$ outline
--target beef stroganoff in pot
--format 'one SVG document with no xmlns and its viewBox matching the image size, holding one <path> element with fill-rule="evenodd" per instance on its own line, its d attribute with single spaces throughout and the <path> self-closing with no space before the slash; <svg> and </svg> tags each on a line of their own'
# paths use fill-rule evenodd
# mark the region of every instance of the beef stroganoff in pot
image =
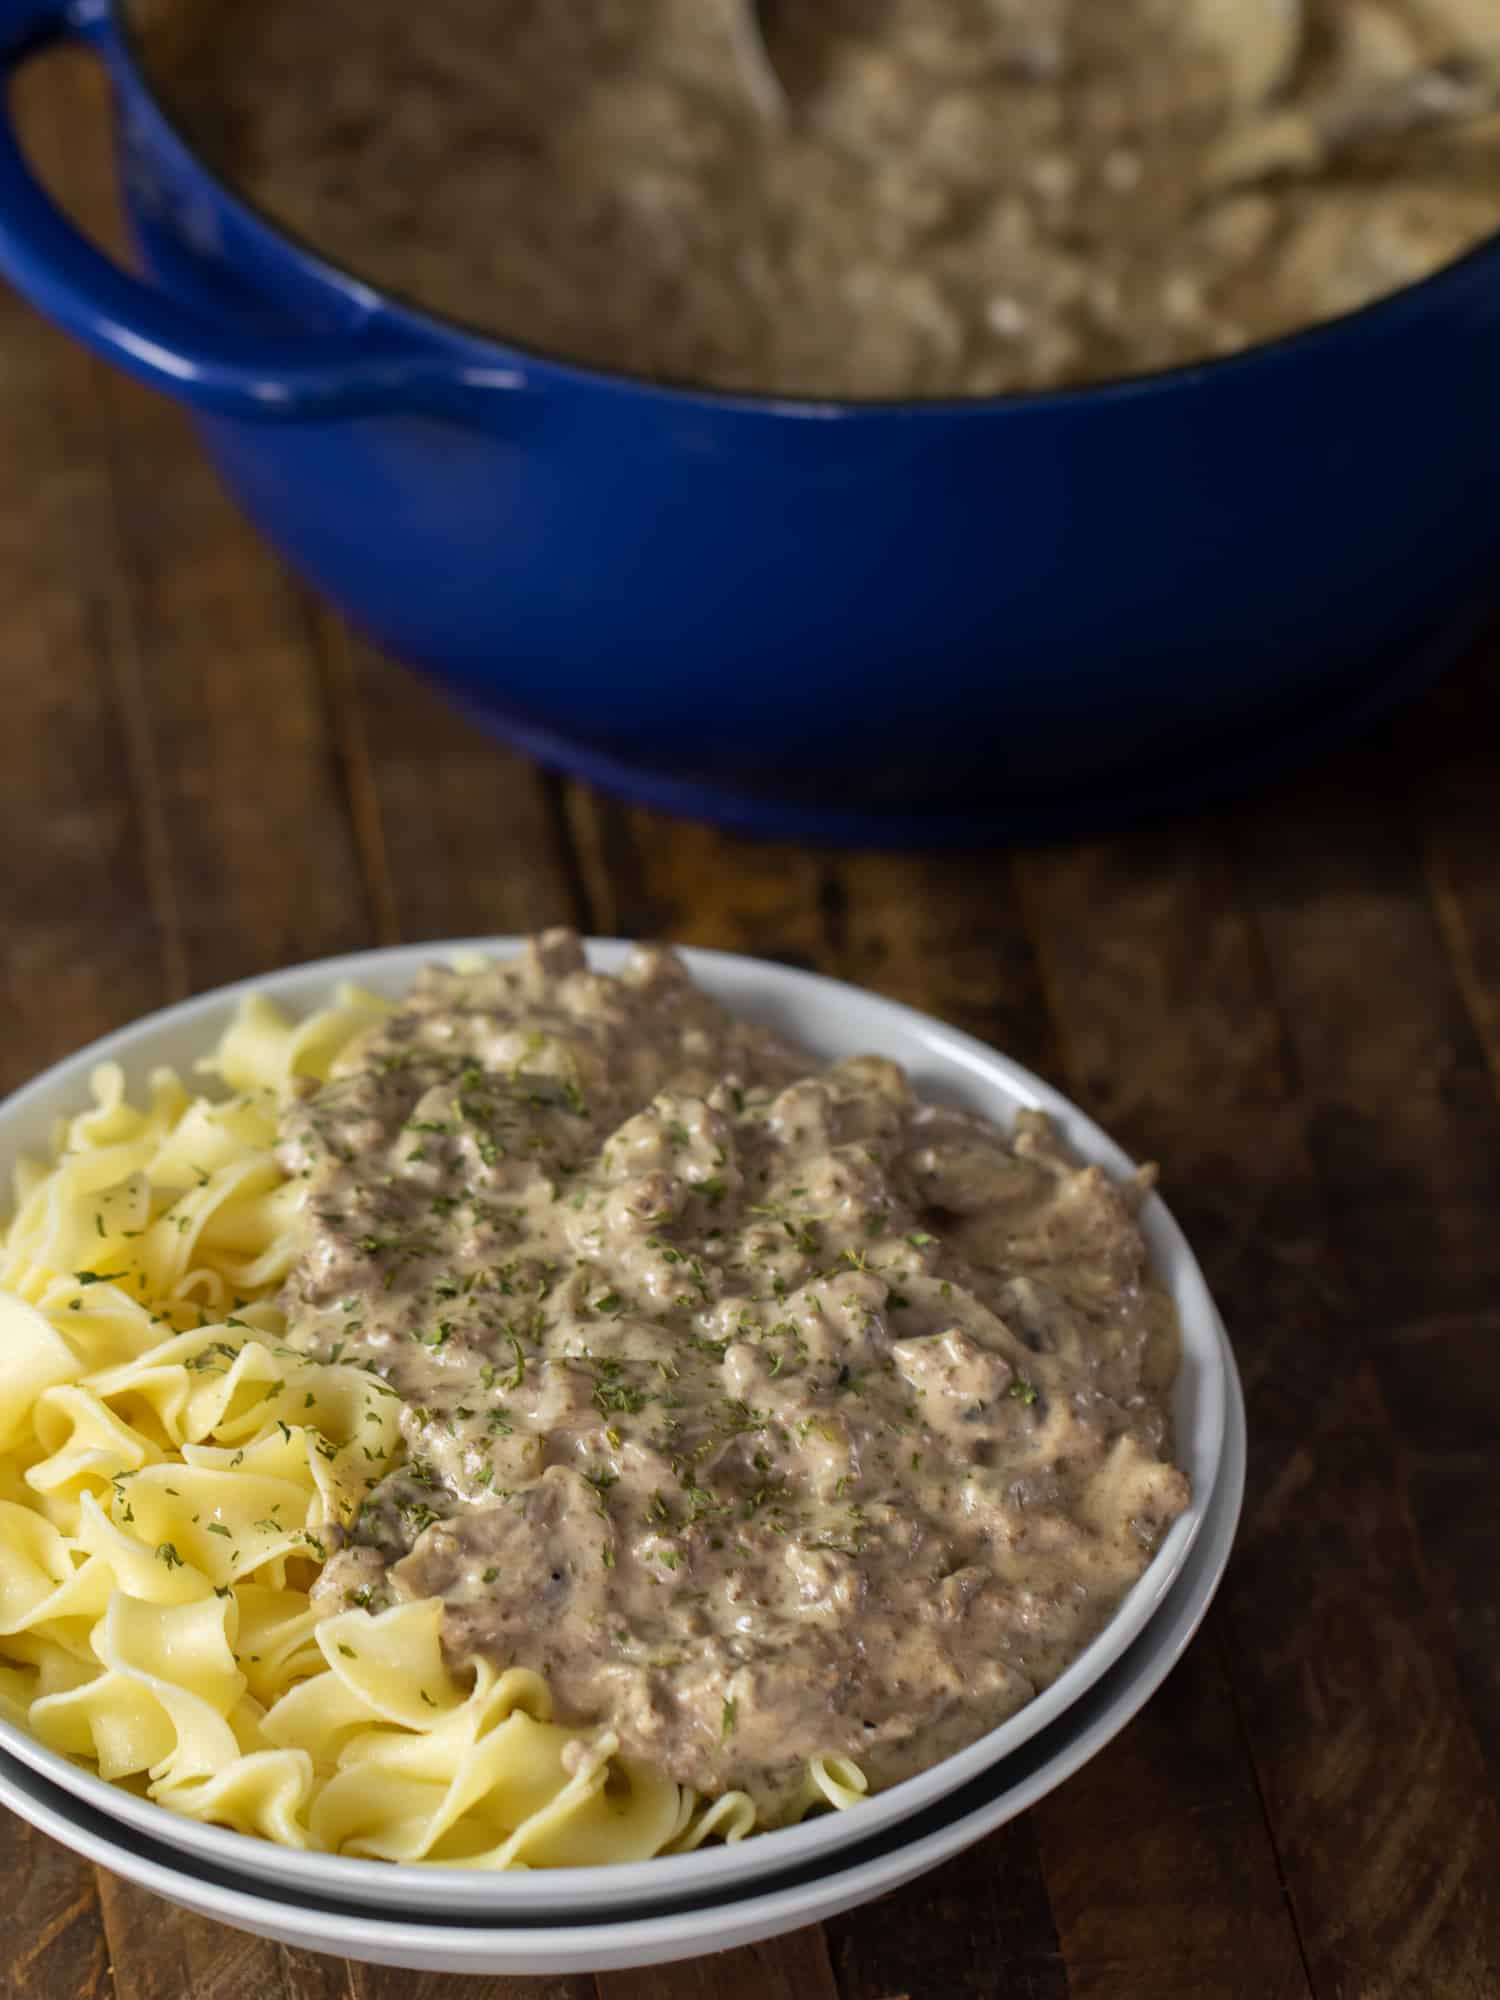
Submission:
<svg viewBox="0 0 1500 2000">
<path fill-rule="evenodd" d="M 231 1096 L 195 1099 L 166 1072 L 136 1109 L 108 1067 L 50 1163 L 24 1167 L 0 1273 L 8 1369 L 0 1394 L 0 1703 L 43 1740 L 178 1810 L 297 1845 L 396 1859 L 535 1866 L 642 1857 L 773 1826 L 924 1770 L 1016 1712 L 1101 1630 L 1189 1498 L 1166 1416 L 1178 1359 L 1174 1313 L 1151 1277 L 1133 1210 L 1140 1189 L 1073 1160 L 1040 1114 L 1022 1113 L 1008 1135 L 972 1114 L 923 1102 L 893 1062 L 858 1054 L 828 1066 L 722 1011 L 666 949 L 637 949 L 616 977 L 592 971 L 573 933 L 547 932 L 508 963 L 429 969 L 399 1006 L 354 991 L 300 1025 L 251 1001 L 210 1060 Z"/>
<path fill-rule="evenodd" d="M 720 0 L 321 0 L 137 0 L 132 12 L 144 68 L 169 114 L 212 167 L 310 245 L 371 282 L 502 337 L 585 363 L 726 389 L 833 397 L 981 395 L 1090 382 L 1223 355 L 1366 304 L 1426 276 L 1500 227 L 1500 117 L 1414 133 L 1385 126 L 1321 160 L 1311 136 L 1359 101 L 1441 64 L 1500 63 L 1500 29 L 1490 0 L 838 0 L 780 7 L 775 47 L 792 86 L 792 116 L 768 122 L 745 91 Z"/>
</svg>

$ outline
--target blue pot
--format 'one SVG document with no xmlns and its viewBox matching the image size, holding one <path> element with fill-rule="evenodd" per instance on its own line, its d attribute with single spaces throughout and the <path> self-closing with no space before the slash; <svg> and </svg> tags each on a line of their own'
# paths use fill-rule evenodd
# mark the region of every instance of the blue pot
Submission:
<svg viewBox="0 0 1500 2000">
<path fill-rule="evenodd" d="M 146 278 L 127 276 L 82 240 L 32 180 L 8 128 L 0 125 L 0 270 L 46 313 L 123 367 L 188 404 L 225 482 L 288 562 L 385 648 L 428 671 L 470 709 L 553 761 L 643 798 L 778 832 L 932 841 L 1089 820 L 1178 799 L 1327 735 L 1456 646 L 1491 596 L 1500 536 L 1500 238 L 1392 300 L 1246 355 L 1118 385 L 969 403 L 829 404 L 707 394 L 567 366 L 409 309 L 322 262 L 222 188 L 176 137 L 143 84 L 110 0 L 0 0 L 0 53 L 10 68 L 48 39 L 86 37 L 114 80 L 126 208 Z"/>
</svg>

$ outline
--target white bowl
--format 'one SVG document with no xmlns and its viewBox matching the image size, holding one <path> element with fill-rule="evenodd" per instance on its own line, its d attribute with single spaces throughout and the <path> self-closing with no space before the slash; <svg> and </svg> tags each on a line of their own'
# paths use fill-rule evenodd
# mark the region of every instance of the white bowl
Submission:
<svg viewBox="0 0 1500 2000">
<path fill-rule="evenodd" d="M 0 1723 L 0 1748 L 93 1807 L 204 1864 L 252 1875 L 297 1895 L 346 1899 L 377 1908 L 473 1913 L 493 1919 L 587 1916 L 663 1903 L 677 1896 L 723 1897 L 770 1873 L 820 1860 L 918 1813 L 1009 1756 L 1079 1700 L 1147 1626 L 1187 1560 L 1218 1479 L 1234 1362 L 1197 1260 L 1162 1200 L 1153 1195 L 1140 1217 L 1156 1271 L 1176 1302 L 1182 1333 L 1182 1358 L 1174 1405 L 1177 1453 L 1192 1482 L 1193 1500 L 1106 1628 L 1057 1680 L 1013 1717 L 958 1754 L 854 1807 L 727 1847 L 615 1866 L 494 1874 L 448 1867 L 408 1866 L 295 1851 L 169 1813 L 71 1762 L 11 1725 Z M 691 949 L 683 954 L 699 982 L 735 1013 L 773 1025 L 820 1056 L 876 1051 L 904 1064 L 922 1094 L 967 1105 L 1005 1126 L 1023 1106 L 1046 1111 L 1078 1154 L 1123 1177 L 1133 1163 L 1077 1108 L 1027 1071 L 977 1041 L 903 1006 L 820 976 L 740 956 Z M 227 1027 L 242 996 L 264 992 L 296 1015 L 322 1006 L 342 979 L 399 997 L 423 965 L 461 953 L 513 951 L 521 941 L 494 937 L 394 948 L 317 962 L 226 987 L 148 1017 L 67 1058 L 0 1105 L 0 1172 L 21 1152 L 44 1152 L 55 1119 L 83 1105 L 90 1069 L 102 1059 L 120 1062 L 133 1089 L 162 1063 L 187 1073 Z M 588 947 L 592 964 L 613 970 L 630 949 L 623 941 L 598 941 Z"/>
<path fill-rule="evenodd" d="M 1239 1386 L 1231 1368 L 1223 1465 L 1194 1550 L 1147 1629 L 1067 1713 L 1012 1756 L 917 1815 L 837 1854 L 712 1899 L 676 1898 L 662 1908 L 592 1921 L 518 1918 L 497 1926 L 468 1918 L 378 1912 L 301 1892 L 283 1897 L 247 1876 L 190 1862 L 159 1842 L 133 1834 L 15 1761 L 0 1755 L 0 1800 L 35 1826 L 120 1876 L 195 1912 L 279 1942 L 349 1958 L 431 1972 L 501 1975 L 582 1973 L 664 1962 L 742 1946 L 825 1919 L 893 1890 L 996 1829 L 1052 1790 L 1102 1749 L 1137 1712 L 1177 1662 L 1203 1618 L 1229 1557 L 1243 1492 L 1246 1435 Z"/>
</svg>

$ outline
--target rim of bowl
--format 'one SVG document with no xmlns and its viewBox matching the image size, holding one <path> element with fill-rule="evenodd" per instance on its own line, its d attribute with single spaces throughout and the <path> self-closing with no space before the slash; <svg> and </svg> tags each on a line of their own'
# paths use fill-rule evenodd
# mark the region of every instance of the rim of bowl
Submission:
<svg viewBox="0 0 1500 2000">
<path fill-rule="evenodd" d="M 403 1864 L 289 1848 L 173 1813 L 55 1752 L 16 1726 L 0 1720 L 0 1748 L 117 1820 L 241 1872 L 318 1880 L 332 1893 L 385 1900 L 395 1879 L 421 1882 L 424 1900 L 485 1907 L 660 1899 L 791 1866 L 873 1834 L 931 1804 L 1012 1752 L 1062 1714 L 1116 1661 L 1151 1619 L 1187 1560 L 1213 1496 L 1223 1452 L 1232 1359 L 1223 1326 L 1196 1257 L 1159 1194 L 1152 1193 L 1138 1213 L 1154 1269 L 1177 1305 L 1183 1345 L 1176 1396 L 1179 1416 L 1188 1367 L 1192 1367 L 1193 1499 L 1105 1627 L 1052 1683 L 1011 1717 L 963 1749 L 851 1808 L 756 1834 L 746 1842 L 631 1862 L 499 1874 L 427 1862 Z M 971 1036 L 904 1004 L 817 973 L 739 954 L 678 946 L 691 972 L 724 1003 L 755 1018 L 758 1000 L 786 1010 L 795 1037 L 798 1006 L 864 1015 L 843 1049 L 868 1046 L 877 1026 L 905 1048 L 908 1068 L 919 1051 L 933 1061 L 942 1080 L 967 1082 L 998 1097 L 1004 1124 L 1022 1104 L 1047 1112 L 1076 1151 L 1122 1178 L 1134 1169 L 1130 1158 L 1070 1100 L 1030 1072 Z M 525 943 L 518 935 L 418 942 L 312 961 L 243 979 L 148 1014 L 65 1057 L 0 1102 L 0 1169 L 19 1151 L 45 1143 L 45 1131 L 24 1131 L 44 1100 L 62 1088 L 84 1085 L 94 1064 L 117 1059 L 137 1082 L 140 1045 L 164 1033 L 199 1028 L 198 1054 L 206 1052 L 242 997 L 260 992 L 297 1011 L 323 1003 L 344 980 L 403 988 L 424 964 L 466 954 L 507 955 Z M 631 939 L 584 939 L 591 966 L 611 970 L 634 948 Z"/>
<path fill-rule="evenodd" d="M 523 1927 L 456 1924 L 440 1916 L 421 1919 L 408 1911 L 351 1911 L 347 1905 L 299 1903 L 294 1924 L 303 1914 L 355 1930 L 352 1936 L 325 1934 L 320 1944 L 306 1924 L 298 1941 L 318 1948 L 347 1950 L 361 1933 L 411 1950 L 426 1950 L 434 1938 L 440 1951 L 463 1937 L 479 1959 L 502 1942 L 511 1955 L 556 1953 L 556 1960 L 536 1969 L 556 1972 L 564 1966 L 563 1953 L 609 1949 L 622 1938 L 647 1946 L 671 1943 L 675 1956 L 689 1956 L 714 1917 L 731 1919 L 748 1908 L 790 1896 L 794 1907 L 763 1937 L 858 1905 L 949 1858 L 1056 1789 L 1101 1751 L 1153 1696 L 1196 1637 L 1229 1563 L 1244 1496 L 1246 1458 L 1245 1404 L 1236 1372 L 1231 1370 L 1224 1478 L 1209 1506 L 1210 1522 L 1161 1626 L 1132 1649 L 1142 1657 L 1122 1661 L 1118 1685 L 1098 1692 L 1093 1712 L 1071 1733 L 1060 1723 L 1053 1733 L 1058 1740 L 1031 1763 L 1016 1781 L 967 1810 L 926 1816 L 933 1823 L 917 1831 L 915 1840 L 885 1840 L 875 1852 L 845 1856 L 833 1867 L 782 1876 L 721 1904 L 699 1903 L 560 1925 L 545 1921 Z M 70 1801 L 39 1800 L 0 1760 L 0 1797 L 34 1825 L 103 1865 L 169 1897 L 183 1877 L 169 1849 L 122 1848 L 109 1824 L 80 1823 Z M 206 1892 L 211 1888 L 220 1920 L 282 1922 L 288 1905 L 255 1881 L 196 1879 Z M 857 1878 L 857 1891 L 824 1908 L 830 1882 Z M 233 1918 L 221 1916 L 225 1898 L 235 1906 Z M 24 1812 L 16 1794 L 41 1812 Z M 476 1971 L 496 1969 L 487 1964 L 470 1965 Z M 898 1853 L 901 1866 L 884 1866 Z"/>
<path fill-rule="evenodd" d="M 1377 320 L 1423 317 L 1432 306 L 1432 294 L 1488 259 L 1500 263 L 1500 224 L 1425 277 L 1356 307 L 1249 345 L 1232 353 L 1078 384 L 983 395 L 825 396 L 768 391 L 717 389 L 691 381 L 590 364 L 546 348 L 533 346 L 424 305 L 413 297 L 360 276 L 271 214 L 208 164 L 179 128 L 140 61 L 133 0 L 97 0 L 82 29 L 122 64 L 169 146 L 211 186 L 217 198 L 266 246 L 293 253 L 304 269 L 364 314 L 378 312 L 425 336 L 460 337 L 506 368 L 529 367 L 596 389 L 629 391 L 676 405 L 683 403 L 743 414 L 826 420 L 907 414 L 959 414 L 1107 402 L 1195 387 L 1206 381 L 1295 358 L 1297 352 L 1329 344 Z"/>
</svg>

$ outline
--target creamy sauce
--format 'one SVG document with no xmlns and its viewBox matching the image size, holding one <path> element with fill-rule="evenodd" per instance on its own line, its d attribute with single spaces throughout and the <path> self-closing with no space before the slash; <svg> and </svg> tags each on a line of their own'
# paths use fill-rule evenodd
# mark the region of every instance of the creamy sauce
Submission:
<svg viewBox="0 0 1500 2000">
<path fill-rule="evenodd" d="M 291 0 L 137 0 L 144 65 L 170 111 L 206 159 L 278 220 L 370 281 L 502 336 L 585 362 L 717 387 L 819 395 L 987 394 L 1097 380 L 1222 354 L 1367 303 L 1428 274 L 1500 226 L 1500 119 L 1458 135 L 1362 149 L 1305 179 L 1224 190 L 1217 176 L 1226 148 L 1263 127 L 1268 108 L 1293 124 L 1343 92 L 1405 75 L 1496 35 L 1493 0 L 1305 0 L 1306 36 L 1277 35 L 1282 0 L 825 0 L 782 7 L 778 43 L 798 109 L 786 130 L 768 126 L 748 102 L 716 0 Z"/>
<path fill-rule="evenodd" d="M 294 1346 L 371 1365 L 403 1396 L 407 1463 L 376 1487 L 318 1585 L 323 1610 L 441 1596 L 448 1652 L 534 1668 L 549 1679 L 562 1719 L 616 1730 L 623 1748 L 709 1795 L 743 1786 L 769 1821 L 793 1806 L 809 1758 L 840 1751 L 884 1785 L 978 1738 L 1054 1678 L 1106 1621 L 1190 1496 L 1171 1459 L 1165 1401 L 1176 1369 L 1176 1322 L 1148 1274 L 1129 1190 L 1069 1158 L 1040 1114 L 1022 1114 L 1009 1138 L 973 1115 L 920 1103 L 898 1066 L 866 1055 L 821 1068 L 771 1033 L 729 1019 L 666 950 L 637 950 L 617 978 L 590 972 L 573 933 L 549 932 L 513 961 L 475 974 L 429 969 L 401 1009 L 344 1055 L 330 1084 L 285 1113 L 282 1164 L 309 1182 L 303 1241 L 285 1298 Z"/>
</svg>

